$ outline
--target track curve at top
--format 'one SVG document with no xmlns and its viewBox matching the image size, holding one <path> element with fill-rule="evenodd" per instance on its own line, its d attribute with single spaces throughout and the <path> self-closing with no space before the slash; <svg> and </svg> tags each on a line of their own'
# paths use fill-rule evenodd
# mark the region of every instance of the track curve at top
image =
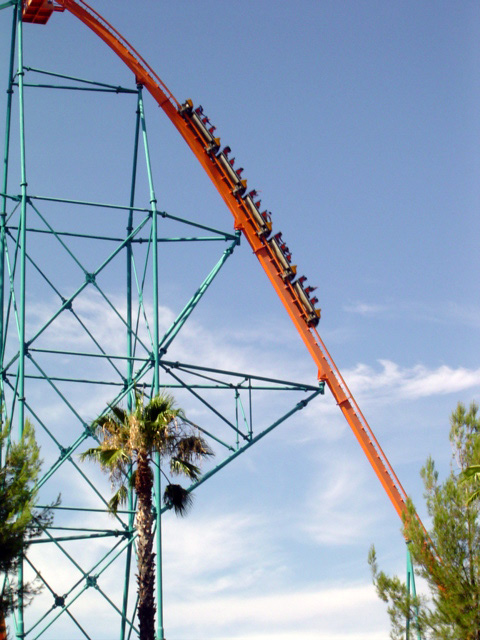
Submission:
<svg viewBox="0 0 480 640">
<path fill-rule="evenodd" d="M 297 269 L 291 262 L 291 256 L 280 234 L 272 234 L 272 226 L 269 212 L 260 212 L 260 201 L 255 202 L 256 194 L 254 190 L 247 192 L 246 180 L 241 177 L 242 169 L 234 169 L 232 160 L 228 159 L 229 147 L 220 150 L 220 139 L 214 136 L 214 129 L 200 106 L 195 109 L 190 99 L 181 105 L 155 72 L 142 57 L 113 26 L 83 0 L 56 0 L 56 6 L 41 0 L 26 0 L 23 10 L 23 18 L 25 22 L 45 23 L 54 10 L 67 10 L 79 19 L 107 44 L 130 69 L 134 73 L 137 84 L 143 86 L 149 92 L 171 121 L 197 158 L 234 216 L 235 228 L 243 233 L 277 293 L 314 361 L 318 369 L 318 378 L 327 384 L 399 516 L 406 511 L 406 493 L 318 333 L 316 329 L 321 312 L 315 306 L 317 300 L 310 296 L 311 288 L 304 286 L 305 277 L 295 279 Z"/>
</svg>

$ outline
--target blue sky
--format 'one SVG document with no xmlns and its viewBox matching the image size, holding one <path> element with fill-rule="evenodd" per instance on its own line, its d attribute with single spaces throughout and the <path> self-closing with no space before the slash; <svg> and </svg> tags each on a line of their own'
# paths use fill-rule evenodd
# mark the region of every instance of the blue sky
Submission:
<svg viewBox="0 0 480 640">
<path fill-rule="evenodd" d="M 135 46 L 180 101 L 189 98 L 202 106 L 252 186 L 256 188 L 291 250 L 295 262 L 317 291 L 322 309 L 320 333 L 408 493 L 421 503 L 420 466 L 431 453 L 444 473 L 449 470 L 448 417 L 458 401 L 479 400 L 480 383 L 479 342 L 480 308 L 473 274 L 478 273 L 480 86 L 480 10 L 477 2 L 284 2 L 218 1 L 161 3 L 99 0 L 91 4 Z M 366 560 L 369 545 L 375 542 L 382 567 L 403 574 L 405 561 L 400 522 L 335 404 L 327 394 L 282 426 L 198 490 L 192 515 L 184 522 L 165 517 L 165 627 L 168 640 L 284 640 L 381 640 L 389 635 L 384 606 L 376 600 Z M 134 98 L 40 91 L 27 99 L 27 168 L 30 193 L 126 203 L 133 137 Z M 197 361 L 315 384 L 316 369 L 245 241 L 196 312 L 171 356 L 195 354 Z M 156 105 L 145 99 L 158 208 L 231 231 L 232 218 L 191 153 Z M 131 87 L 131 75 L 107 48 L 71 15 L 58 13 L 45 27 L 26 25 L 26 64 Z M 162 319 L 169 320 L 199 271 L 214 263 L 214 250 L 164 249 L 161 278 Z M 10 10 L 0 12 L 0 48 L 5 61 L 10 30 Z M 31 316 L 47 315 L 52 301 L 32 293 Z M 75 281 L 75 267 L 66 262 L 56 277 L 67 286 Z M 287 405 L 263 401 L 261 419 L 277 415 Z M 84 312 L 93 319 L 101 316 L 95 296 L 83 300 Z M 113 339 L 114 319 L 102 317 L 105 343 Z M 80 618 L 97 607 L 93 598 L 77 605 Z M 113 280 L 104 283 L 121 308 L 121 294 Z M 61 421 L 53 399 L 44 412 Z M 115 591 L 115 575 L 107 573 L 105 587 Z M 106 225 L 114 222 L 86 217 L 85 224 Z M 86 412 L 96 410 L 99 398 L 93 398 Z M 102 638 L 110 638 L 106 622 Z"/>
</svg>

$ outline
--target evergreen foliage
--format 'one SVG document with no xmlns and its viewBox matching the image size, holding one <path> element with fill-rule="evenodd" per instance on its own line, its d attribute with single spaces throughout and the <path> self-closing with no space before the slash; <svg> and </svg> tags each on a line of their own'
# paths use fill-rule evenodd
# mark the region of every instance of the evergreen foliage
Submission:
<svg viewBox="0 0 480 640">
<path fill-rule="evenodd" d="M 427 534 L 417 517 L 413 504 L 409 500 L 404 520 L 403 533 L 409 544 L 416 574 L 425 580 L 430 594 L 414 598 L 408 593 L 406 585 L 397 576 L 391 577 L 378 570 L 375 548 L 370 549 L 369 560 L 378 596 L 387 603 L 391 622 L 391 637 L 395 640 L 405 639 L 406 628 L 410 625 L 410 638 L 421 636 L 422 640 L 480 640 L 480 503 L 476 498 L 468 500 L 475 488 L 464 474 L 466 469 L 480 463 L 480 418 L 477 405 L 473 402 L 467 410 L 460 402 L 451 417 L 450 440 L 453 452 L 451 472 L 443 482 L 439 482 L 439 475 L 433 460 L 429 458 L 421 471 L 425 492 L 426 508 L 432 524 Z"/>
<path fill-rule="evenodd" d="M 39 536 L 45 527 L 51 524 L 53 518 L 51 509 L 35 509 L 37 494 L 35 485 L 41 469 L 40 451 L 35 439 L 34 427 L 27 419 L 24 426 L 22 437 L 16 442 L 11 441 L 9 423 L 0 432 L 0 449 L 3 463 L 0 469 L 0 635 L 5 635 L 5 618 L 15 608 L 20 592 L 25 606 L 40 588 L 36 581 L 17 585 L 17 572 L 22 559 L 33 539 Z"/>
</svg>

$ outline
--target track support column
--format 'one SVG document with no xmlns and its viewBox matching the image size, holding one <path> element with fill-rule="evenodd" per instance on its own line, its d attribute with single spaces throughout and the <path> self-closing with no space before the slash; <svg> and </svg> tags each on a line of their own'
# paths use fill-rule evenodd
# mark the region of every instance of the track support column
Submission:
<svg viewBox="0 0 480 640">
<path fill-rule="evenodd" d="M 407 587 L 407 591 L 409 596 L 411 595 L 414 600 L 416 597 L 416 593 L 415 578 L 412 560 L 408 545 L 410 544 L 407 540 L 407 549 L 406 547 L 407 555 L 407 581 L 406 579 Z M 418 625 L 418 607 L 415 606 L 415 625 L 417 633 L 416 634 L 416 640 L 422 640 L 420 632 Z M 406 640 L 410 640 L 411 638 L 410 628 L 411 624 L 411 618 L 409 612 L 406 622 Z"/>
<path fill-rule="evenodd" d="M 19 340 L 18 385 L 18 437 L 22 438 L 25 418 L 25 369 L 26 351 L 25 329 L 26 311 L 25 307 L 26 287 L 26 236 L 27 196 L 25 140 L 24 113 L 24 78 L 23 55 L 23 24 L 17 7 L 18 64 L 19 110 L 19 128 L 20 140 L 21 206 L 19 239 L 20 245 L 20 298 L 18 302 L 19 310 L 18 326 Z M 24 613 L 23 574 L 23 561 L 20 561 L 18 572 L 18 603 L 17 610 L 18 614 L 16 636 L 18 640 L 24 640 Z"/>
<path fill-rule="evenodd" d="M 142 96 L 140 87 L 139 92 L 139 107 L 145 154 L 146 164 L 150 193 L 150 203 L 152 219 L 151 235 L 152 247 L 153 328 L 153 336 L 152 355 L 154 372 L 152 390 L 154 395 L 159 394 L 159 362 L 160 358 L 159 345 L 159 327 L 158 306 L 159 302 L 158 289 L 158 269 L 159 265 L 158 254 L 158 225 L 157 202 L 154 188 L 147 135 Z M 157 623 L 156 636 L 157 640 L 165 640 L 163 624 L 163 586 L 162 563 L 161 490 L 161 463 L 160 454 L 157 452 L 155 462 L 154 480 L 155 494 L 156 528 L 156 585 Z"/>
<path fill-rule="evenodd" d="M 130 390 L 127 397 L 127 408 L 130 413 L 135 405 L 135 394 L 133 386 L 134 349 L 133 345 L 132 300 L 132 265 L 133 259 L 132 240 L 130 239 L 126 247 L 127 264 L 126 262 L 127 306 L 127 353 L 128 357 L 127 366 L 127 388 Z M 141 87 L 139 86 L 138 91 L 133 159 L 130 200 L 130 210 L 128 214 L 127 231 L 127 237 L 131 237 L 133 230 L 133 210 L 135 199 L 138 153 L 140 129 L 140 111 Z M 122 605 L 122 615 L 120 640 L 126 640 L 126 631 L 131 563 L 133 548 L 133 542 L 128 546 L 126 554 L 124 591 Z M 133 490 L 130 486 L 128 490 L 129 531 L 133 531 L 134 525 L 134 501 Z"/>
</svg>

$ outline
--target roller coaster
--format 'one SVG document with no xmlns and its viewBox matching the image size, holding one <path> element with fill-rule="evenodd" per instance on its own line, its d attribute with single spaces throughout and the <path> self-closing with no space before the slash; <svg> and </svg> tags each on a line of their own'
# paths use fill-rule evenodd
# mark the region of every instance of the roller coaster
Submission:
<svg viewBox="0 0 480 640">
<path fill-rule="evenodd" d="M 292 282 L 288 274 L 294 271 L 290 264 L 288 251 L 281 251 L 277 235 L 271 242 L 266 235 L 271 231 L 270 213 L 261 213 L 252 199 L 252 191 L 243 199 L 240 194 L 247 184 L 233 168 L 232 162 L 228 161 L 229 147 L 224 148 L 219 154 L 220 142 L 207 127 L 209 122 L 203 114 L 203 108 L 194 109 L 191 101 L 180 104 L 153 70 L 140 55 L 116 30 L 85 2 L 66 0 L 56 3 L 38 0 L 32 0 L 24 7 L 23 20 L 45 24 L 55 9 L 68 10 L 100 37 L 119 56 L 135 75 L 136 83 L 145 87 L 165 113 L 198 159 L 233 215 L 235 227 L 244 235 L 283 304 L 318 368 L 318 378 L 326 383 L 365 453 L 397 512 L 401 516 L 405 509 L 406 495 L 402 486 L 367 422 L 315 328 L 321 314 L 303 286 L 302 277 Z"/>
<path fill-rule="evenodd" d="M 137 90 L 147 90 L 169 119 L 197 159 L 233 216 L 234 230 L 245 238 L 279 298 L 312 359 L 316 368 L 319 387 L 310 389 L 314 395 L 328 388 L 349 425 L 399 517 L 405 513 L 407 496 L 400 482 L 317 330 L 321 315 L 318 296 L 314 294 L 316 287 L 306 284 L 308 278 L 299 271 L 281 231 L 276 228 L 275 214 L 263 208 L 258 193 L 259 187 L 251 188 L 247 183 L 246 171 L 237 160 L 231 147 L 222 143 L 214 123 L 210 121 L 203 107 L 188 99 L 178 102 L 153 69 L 113 26 L 83 0 L 26 0 L 22 3 L 12 0 L 3 3 L 2 8 L 11 5 L 22 12 L 18 20 L 24 23 L 46 25 L 54 13 L 68 11 L 105 42 L 133 73 Z M 29 356 L 28 350 L 33 340 L 27 340 L 20 328 L 20 345 L 17 356 L 3 367 L 4 379 L 12 362 L 18 360 L 19 366 L 14 385 L 14 396 L 19 408 L 19 420 L 23 422 L 24 411 L 28 409 L 24 394 L 25 363 Z M 166 363 L 160 359 L 165 355 L 169 337 L 162 342 L 156 337 L 154 363 L 158 385 L 158 367 L 169 365 L 169 371 L 174 371 L 178 363 Z M 29 202 L 25 184 L 22 193 L 16 200 L 25 207 Z M 69 608 L 66 600 L 56 595 L 56 606 L 65 611 Z M 16 637 L 23 639 L 25 635 L 21 613 Z M 141 378 L 130 373 L 126 392 Z M 2 195 L 4 199 L 3 215 L 5 219 L 8 193 L 5 183 Z M 61 310 L 70 308 L 74 297 L 63 300 Z M 121 638 L 126 637 L 126 614 L 124 610 Z M 251 434 L 246 437 L 248 447 L 257 440 Z M 132 229 L 122 248 L 127 245 L 133 235 Z M 177 325 L 175 332 L 189 314 L 189 310 Z M 232 459 L 244 449 L 238 448 L 228 460 Z M 18 83 L 22 82 L 22 68 L 18 73 Z M 18 244 L 20 252 L 23 244 L 20 236 Z M 34 631 L 30 637 L 42 637 Z M 237 240 L 233 237 L 232 251 Z M 163 639 L 163 628 L 158 636 Z M 152 240 L 152 252 L 156 242 Z M 130 623 L 130 634 L 134 626 Z M 209 477 L 208 472 L 202 481 Z"/>
</svg>

